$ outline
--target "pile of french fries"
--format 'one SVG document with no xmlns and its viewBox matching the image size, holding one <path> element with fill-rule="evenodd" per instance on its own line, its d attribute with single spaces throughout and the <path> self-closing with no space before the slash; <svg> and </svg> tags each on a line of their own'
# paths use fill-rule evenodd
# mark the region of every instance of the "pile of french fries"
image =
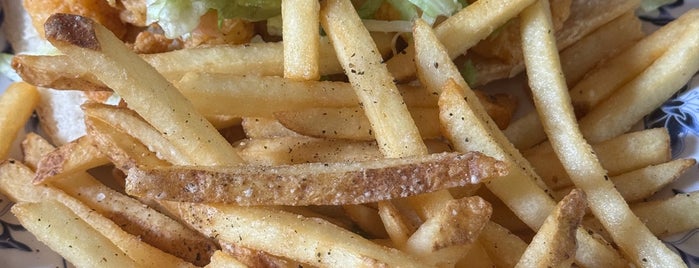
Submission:
<svg viewBox="0 0 699 268">
<path fill-rule="evenodd" d="M 694 159 L 671 159 L 667 129 L 653 129 L 631 132 L 632 126 L 666 100 L 699 71 L 699 11 L 693 10 L 646 37 L 633 13 L 638 1 L 609 1 L 609 11 L 592 22 L 572 21 L 555 31 L 548 0 L 478 0 L 433 26 L 417 18 L 405 50 L 389 57 L 391 48 L 366 29 L 349 0 L 282 1 L 283 32 L 284 42 L 192 48 L 138 56 L 105 27 L 84 16 L 54 13 L 44 24 L 46 38 L 64 55 L 54 56 L 17 55 L 12 64 L 27 82 L 14 83 L 0 98 L 0 192 L 16 203 L 11 210 L 36 237 L 78 267 L 304 267 L 308 266 L 485 267 L 684 267 L 684 261 L 658 238 L 699 228 L 699 194 L 689 193 L 650 202 L 652 196 L 696 164 Z M 526 72 L 536 111 L 509 122 L 515 106 L 511 98 L 489 96 L 471 89 L 453 60 L 515 18 L 521 35 L 522 61 L 512 67 Z M 57 148 L 33 132 L 22 138 L 23 159 L 7 159 L 9 148 L 35 108 L 39 99 L 36 86 L 88 91 L 110 91 L 122 98 L 122 105 L 83 104 L 87 135 Z M 114 166 L 113 174 L 97 178 L 87 171 L 104 166 Z M 323 75 L 345 73 L 347 81 L 318 81 Z M 574 24 L 598 24 L 584 33 L 566 30 Z M 574 42 L 556 40 L 565 35 L 579 35 Z M 112 178 L 122 185 L 110 188 L 103 183 Z M 242 129 L 242 136 L 225 135 L 231 130 Z M 399 84 L 416 78 L 419 83 Z"/>
</svg>

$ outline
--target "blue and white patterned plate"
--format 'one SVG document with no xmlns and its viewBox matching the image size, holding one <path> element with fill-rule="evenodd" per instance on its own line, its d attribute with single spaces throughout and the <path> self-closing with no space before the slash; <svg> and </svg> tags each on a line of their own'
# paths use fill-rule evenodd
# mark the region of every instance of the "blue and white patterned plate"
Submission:
<svg viewBox="0 0 699 268">
<path fill-rule="evenodd" d="M 662 127 L 668 127 L 671 137 L 673 158 L 692 158 L 699 159 L 699 73 L 676 94 L 658 109 L 643 119 L 643 127 L 647 128 Z M 9 211 L 12 204 L 5 198 L 0 195 L 0 267 L 72 267 L 63 258 L 38 241 L 18 223 Z M 699 0 L 679 0 L 664 6 L 657 11 L 646 14 L 638 14 L 644 23 L 644 29 L 651 31 L 669 22 L 691 8 L 699 8 Z M 667 245 L 678 253 L 690 267 L 699 267 L 699 228 L 686 233 L 663 238 Z M 664 196 L 699 190 L 699 169 L 695 166 L 667 189 L 658 195 Z M 10 79 L 0 74 L 0 94 L 10 84 Z M 0 51 L 7 53 L 11 51 L 0 31 Z M 15 146 L 14 155 L 18 156 L 18 146 Z M 2 9 L 0 5 L 0 23 L 2 20 Z M 694 210 L 687 213 L 699 213 Z"/>
</svg>

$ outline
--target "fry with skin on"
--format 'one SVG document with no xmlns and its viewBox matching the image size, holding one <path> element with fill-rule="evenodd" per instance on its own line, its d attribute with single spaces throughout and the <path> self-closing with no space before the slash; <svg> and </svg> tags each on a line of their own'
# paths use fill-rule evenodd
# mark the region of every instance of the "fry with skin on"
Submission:
<svg viewBox="0 0 699 268">
<path fill-rule="evenodd" d="M 82 105 L 82 109 L 87 117 L 90 117 L 104 122 L 140 141 L 147 146 L 149 150 L 157 154 L 158 157 L 173 164 L 185 164 L 189 162 L 189 158 L 185 155 L 168 140 L 157 130 L 145 121 L 133 111 L 126 108 L 121 108 L 103 104 L 91 103 Z"/>
<path fill-rule="evenodd" d="M 14 176 L 14 181 L 24 188 L 41 192 L 41 189 L 50 189 L 46 196 L 56 197 L 61 202 L 76 212 L 85 210 L 76 200 L 88 207 L 89 213 L 97 212 L 115 223 L 121 229 L 134 236 L 138 236 L 139 242 L 147 243 L 165 252 L 176 256 L 198 265 L 203 265 L 208 262 L 207 258 L 216 246 L 212 241 L 184 225 L 130 197 L 114 190 L 85 172 L 77 172 L 65 178 L 51 181 L 50 184 L 31 185 L 29 179 L 17 179 L 36 175 Z M 46 140 L 30 132 L 22 143 L 22 148 L 25 153 L 25 163 L 29 165 L 36 165 L 40 155 L 44 155 L 55 149 Z M 132 248 L 126 253 L 154 254 L 133 246 L 123 246 L 120 248 Z M 131 238 L 118 235 L 128 242 Z M 54 188 L 63 191 L 57 194 Z M 66 194 L 76 199 L 64 197 Z M 104 221 L 96 219 L 98 223 Z M 108 224 L 106 229 L 112 228 Z M 111 232 L 116 235 L 120 232 Z M 165 258 L 160 261 L 168 260 Z"/>
<path fill-rule="evenodd" d="M 11 84 L 0 97 L 0 160 L 6 159 L 8 155 L 13 142 L 18 134 L 19 130 L 23 128 L 33 111 L 39 100 L 39 94 L 36 87 L 23 82 L 17 82 Z"/>
<path fill-rule="evenodd" d="M 626 203 L 614 187 L 583 137 L 577 125 L 565 82 L 561 74 L 558 53 L 551 30 L 551 20 L 547 1 L 538 1 L 523 12 L 521 30 L 523 43 L 527 44 L 523 48 L 529 83 L 533 93 L 534 102 L 553 147 L 574 183 L 587 194 L 591 210 L 603 223 L 625 255 L 635 264 L 641 266 L 659 266 L 681 267 L 685 266 L 684 262 L 653 235 L 631 211 Z"/>
<path fill-rule="evenodd" d="M 315 163 L 275 166 L 271 167 L 250 165 L 203 167 L 174 166 L 170 167 L 146 166 L 137 166 L 128 170 L 126 191 L 133 195 L 158 199 L 195 202 L 235 203 L 241 205 L 339 205 L 368 203 L 442 190 L 453 187 L 475 184 L 507 173 L 506 168 L 503 164 L 479 153 L 456 154 L 451 152 L 417 157 L 389 158 L 364 162 L 334 163 Z"/>
<path fill-rule="evenodd" d="M 110 163 L 108 158 L 101 153 L 93 144 L 89 137 L 84 136 L 72 142 L 65 144 L 43 156 L 36 166 L 36 174 L 33 180 L 34 184 L 46 183 L 64 178 L 76 172 L 81 172 L 96 167 Z"/>
<path fill-rule="evenodd" d="M 190 102 L 154 68 L 134 53 L 104 27 L 85 17 L 65 14 L 54 14 L 47 20 L 45 27 L 47 39 L 73 61 L 88 67 L 93 73 L 121 96 L 128 104 L 186 155 L 195 160 L 197 164 L 206 165 L 229 164 L 242 161 L 232 147 L 216 130 L 210 123 L 197 113 Z"/>
<path fill-rule="evenodd" d="M 552 213 L 546 220 L 531 242 L 515 267 L 539 267 L 543 268 L 552 267 L 571 267 L 577 247 L 576 230 L 579 227 L 587 207 L 585 193 L 575 188 L 561 200 Z"/>
<path fill-rule="evenodd" d="M 489 217 L 492 212 L 492 208 L 486 201 L 479 197 L 465 197 L 465 198 L 448 201 L 435 215 L 425 221 L 406 242 L 405 251 L 425 260 L 431 264 L 438 265 L 454 265 L 460 258 L 464 256 L 463 252 L 468 252 L 476 240 L 481 231 L 488 222 Z"/>
</svg>

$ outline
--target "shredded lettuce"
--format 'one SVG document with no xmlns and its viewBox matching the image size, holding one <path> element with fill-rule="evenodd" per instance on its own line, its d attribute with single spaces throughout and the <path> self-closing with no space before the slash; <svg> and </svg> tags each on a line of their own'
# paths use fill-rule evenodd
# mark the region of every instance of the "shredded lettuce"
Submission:
<svg viewBox="0 0 699 268">
<path fill-rule="evenodd" d="M 13 81 L 20 81 L 22 80 L 19 76 L 11 66 L 13 55 L 11 54 L 4 53 L 0 53 L 0 75 L 3 75 Z"/>
<path fill-rule="evenodd" d="M 645 12 L 648 12 L 653 11 L 664 5 L 674 2 L 674 0 L 642 0 L 640 5 L 641 9 Z"/>
<path fill-rule="evenodd" d="M 156 22 L 162 27 L 165 34 L 168 38 L 175 38 L 187 34 L 197 27 L 200 17 L 209 10 L 212 9 L 217 11 L 219 20 L 231 18 L 242 18 L 254 21 L 264 20 L 281 14 L 281 0 L 183 0 L 147 0 L 147 4 L 146 21 L 148 24 Z"/>
<path fill-rule="evenodd" d="M 404 20 L 411 21 L 419 16 L 416 7 L 408 0 L 387 0 L 389 4 L 391 4 L 401 15 L 401 19 Z"/>
<path fill-rule="evenodd" d="M 422 19 L 431 25 L 435 22 L 436 18 L 440 16 L 449 16 L 462 8 L 462 6 L 458 0 L 408 0 L 422 10 Z"/>
<path fill-rule="evenodd" d="M 466 60 L 459 70 L 462 76 L 467 83 L 467 84 L 472 85 L 476 83 L 477 79 L 477 70 L 475 66 L 471 60 L 469 59 L 470 60 Z"/>
<path fill-rule="evenodd" d="M 374 15 L 381 6 L 383 4 L 384 0 L 366 0 L 358 9 L 357 7 L 357 12 L 361 19 L 370 19 L 374 18 Z"/>
</svg>

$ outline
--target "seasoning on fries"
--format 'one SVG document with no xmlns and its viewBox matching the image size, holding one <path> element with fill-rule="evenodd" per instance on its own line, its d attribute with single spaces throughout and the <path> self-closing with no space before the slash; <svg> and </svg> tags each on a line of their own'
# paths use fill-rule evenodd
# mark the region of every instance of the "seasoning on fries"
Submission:
<svg viewBox="0 0 699 268">
<path fill-rule="evenodd" d="M 15 55 L 11 65 L 26 82 L 14 83 L 0 98 L 0 159 L 0 192 L 16 203 L 11 210 L 31 233 L 76 266 L 181 267 L 343 267 L 366 266 L 415 267 L 683 267 L 682 259 L 659 241 L 664 236 L 699 228 L 699 220 L 692 212 L 699 204 L 696 193 L 683 194 L 664 200 L 652 200 L 655 194 L 697 163 L 692 159 L 671 159 L 667 129 L 630 131 L 632 125 L 663 102 L 699 70 L 699 26 L 694 9 L 646 38 L 633 11 L 639 3 L 633 0 L 597 1 L 574 0 L 380 1 L 323 0 L 241 1 L 107 1 L 98 7 L 111 13 L 109 28 L 100 24 L 106 17 L 95 16 L 86 1 L 73 0 L 74 13 L 48 13 L 35 3 L 27 6 L 44 37 L 61 53 L 57 55 Z M 7 152 L 35 107 L 42 125 L 51 127 L 36 87 L 47 94 L 68 90 L 84 93 L 89 102 L 52 104 L 80 107 L 80 138 L 55 147 L 34 132 L 23 137 L 23 157 L 11 160 Z M 528 82 L 511 81 L 531 89 L 536 112 L 517 114 L 518 100 L 509 92 L 495 94 L 478 87 L 496 79 L 512 77 L 524 71 Z M 93 172 L 94 168 L 111 170 L 112 175 Z M 180 14 L 183 18 L 169 18 L 164 14 Z"/>
</svg>

